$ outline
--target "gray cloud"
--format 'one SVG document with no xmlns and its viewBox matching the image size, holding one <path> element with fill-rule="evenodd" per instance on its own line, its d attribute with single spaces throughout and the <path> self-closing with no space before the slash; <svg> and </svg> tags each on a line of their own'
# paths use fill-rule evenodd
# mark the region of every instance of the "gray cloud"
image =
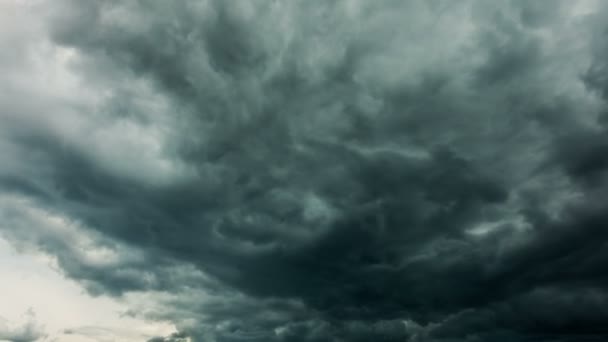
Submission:
<svg viewBox="0 0 608 342">
<path fill-rule="evenodd" d="M 6 195 L 0 213 L 6 235 L 14 242 L 55 255 L 63 271 L 94 293 L 118 296 L 145 292 L 155 299 L 128 314 L 174 322 L 181 332 L 149 341 L 181 341 L 188 336 L 197 341 L 562 341 L 605 338 L 606 254 L 606 125 L 605 8 L 582 14 L 585 3 L 504 1 L 498 3 L 433 1 L 319 2 L 90 2 L 60 1 L 34 9 L 43 26 L 33 33 L 17 25 L 1 42 L 19 47 L 0 56 L 4 69 L 24 63 L 2 87 L 13 93 L 0 97 L 2 116 L 0 185 Z M 19 81 L 40 74 L 37 60 L 22 62 L 31 53 L 21 36 L 36 36 L 68 78 L 54 90 Z M 102 261 L 85 251 L 106 251 Z"/>
<path fill-rule="evenodd" d="M 0 317 L 0 341 L 17 342 L 31 342 L 38 341 L 45 336 L 44 327 L 37 322 L 35 313 L 30 309 L 25 315 L 25 321 L 22 325 L 14 326 L 10 326 L 7 321 Z"/>
</svg>

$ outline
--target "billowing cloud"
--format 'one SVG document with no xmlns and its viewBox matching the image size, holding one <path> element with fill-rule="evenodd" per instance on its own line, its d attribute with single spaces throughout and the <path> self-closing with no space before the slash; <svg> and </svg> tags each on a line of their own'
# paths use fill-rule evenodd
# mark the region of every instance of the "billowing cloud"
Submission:
<svg viewBox="0 0 608 342">
<path fill-rule="evenodd" d="M 35 312 L 30 309 L 24 315 L 24 322 L 15 326 L 15 324 L 0 317 L 0 341 L 19 342 L 31 342 L 36 341 L 45 336 L 44 327 L 37 322 Z"/>
<path fill-rule="evenodd" d="M 608 168 L 606 7 L 600 1 L 463 1 L 292 1 L 62 2 L 14 2 L 0 38 L 0 67 L 7 75 L 0 85 L 0 173 L 2 234 L 15 245 L 52 255 L 66 276 L 79 282 L 91 294 L 129 300 L 129 316 L 175 323 L 180 332 L 148 341 L 573 341 L 606 339 L 608 322 L 606 273 L 608 233 Z M 85 327 L 78 333 L 102 334 Z"/>
</svg>

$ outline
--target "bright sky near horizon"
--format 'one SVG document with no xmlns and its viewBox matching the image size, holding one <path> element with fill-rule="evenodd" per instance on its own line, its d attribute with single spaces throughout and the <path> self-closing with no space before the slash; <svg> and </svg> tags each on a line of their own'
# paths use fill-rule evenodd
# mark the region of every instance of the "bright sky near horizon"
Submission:
<svg viewBox="0 0 608 342">
<path fill-rule="evenodd" d="M 170 323 L 146 321 L 130 317 L 126 314 L 130 308 L 118 300 L 103 296 L 94 297 L 86 293 L 76 282 L 65 277 L 57 268 L 53 260 L 43 253 L 30 251 L 18 251 L 5 240 L 0 237 L 0 342 L 3 332 L 13 332 L 17 335 L 22 334 L 24 330 L 31 329 L 32 333 L 41 332 L 46 336 L 40 341 L 75 342 L 140 342 L 156 336 L 168 335 L 176 330 Z"/>
</svg>

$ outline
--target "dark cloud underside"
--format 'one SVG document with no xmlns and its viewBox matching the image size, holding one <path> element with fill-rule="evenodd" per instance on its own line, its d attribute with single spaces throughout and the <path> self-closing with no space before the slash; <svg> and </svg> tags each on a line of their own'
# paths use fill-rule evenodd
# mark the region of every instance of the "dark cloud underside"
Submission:
<svg viewBox="0 0 608 342">
<path fill-rule="evenodd" d="M 0 187 L 9 197 L 0 208 L 6 236 L 55 255 L 64 272 L 94 293 L 115 296 L 136 292 L 149 293 L 159 304 L 130 314 L 175 322 L 181 332 L 150 341 L 412 341 L 597 341 L 608 338 L 608 182 L 608 134 L 606 123 L 608 92 L 607 11 L 599 7 L 584 13 L 585 2 L 551 1 L 452 2 L 448 1 L 259 1 L 98 2 L 58 1 L 43 7 L 44 29 L 53 44 L 72 56 L 67 66 L 82 87 L 60 99 L 49 90 L 46 97 L 14 81 L 2 86 L 17 96 L 0 95 L 2 118 Z M 112 264 L 85 260 L 66 238 L 40 231 L 26 204 L 62 217 L 118 256 Z M 19 57 L 2 52 L 1 64 L 19 64 Z"/>
</svg>

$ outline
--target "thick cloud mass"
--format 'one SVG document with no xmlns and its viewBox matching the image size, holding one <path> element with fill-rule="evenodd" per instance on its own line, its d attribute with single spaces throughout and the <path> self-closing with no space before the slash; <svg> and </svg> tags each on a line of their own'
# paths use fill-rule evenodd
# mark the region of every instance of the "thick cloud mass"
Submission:
<svg viewBox="0 0 608 342">
<path fill-rule="evenodd" d="M 31 5 L 23 19 L 8 23 L 0 44 L 0 66 L 7 76 L 0 84 L 0 174 L 2 234 L 15 243 L 54 255 L 63 271 L 94 294 L 116 296 L 139 294 L 147 300 L 128 314 L 175 323 L 180 332 L 148 341 L 412 341 L 602 341 L 608 339 L 608 58 L 608 13 L 603 2 L 583 1 L 234 1 L 61 1 Z"/>
</svg>

